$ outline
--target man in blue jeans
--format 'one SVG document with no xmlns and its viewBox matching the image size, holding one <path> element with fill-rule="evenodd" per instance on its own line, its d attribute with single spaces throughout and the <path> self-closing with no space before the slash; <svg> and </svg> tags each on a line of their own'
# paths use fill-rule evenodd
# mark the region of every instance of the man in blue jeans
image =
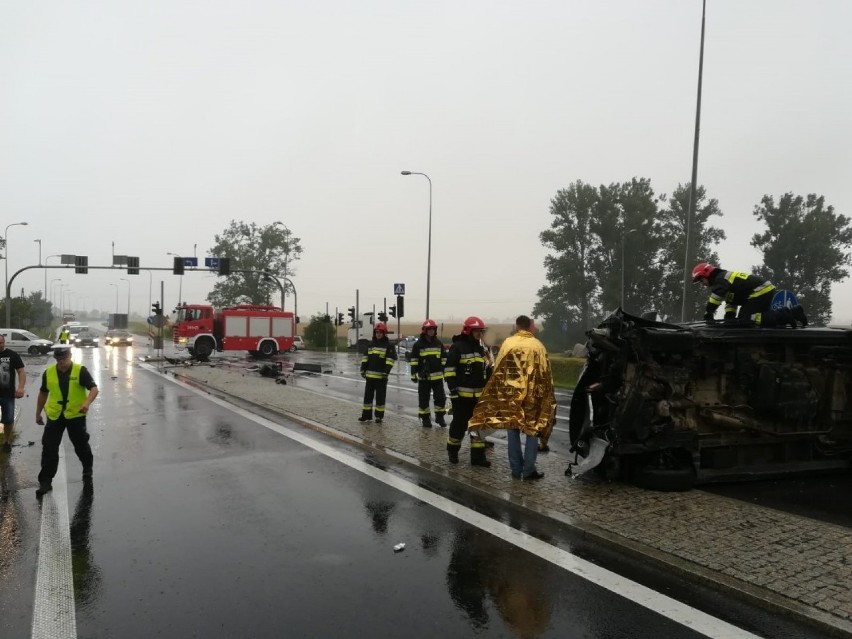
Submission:
<svg viewBox="0 0 852 639">
<path fill-rule="evenodd" d="M 471 430 L 488 429 L 506 429 L 509 463 L 512 477 L 516 479 L 539 480 L 545 475 L 535 467 L 538 451 L 538 437 L 549 437 L 556 410 L 556 404 L 553 388 L 551 367 L 545 347 L 533 334 L 533 324 L 531 318 L 521 314 L 515 321 L 515 333 L 504 341 L 497 356 L 494 370 L 483 391 L 468 425 Z M 525 445 L 521 446 L 521 432 L 526 436 Z"/>
<path fill-rule="evenodd" d="M 0 333 L 0 421 L 3 425 L 5 439 L 1 450 L 7 453 L 11 451 L 12 435 L 15 418 L 15 400 L 23 397 L 26 380 L 26 375 L 21 357 L 15 352 L 6 348 L 6 338 Z"/>
</svg>

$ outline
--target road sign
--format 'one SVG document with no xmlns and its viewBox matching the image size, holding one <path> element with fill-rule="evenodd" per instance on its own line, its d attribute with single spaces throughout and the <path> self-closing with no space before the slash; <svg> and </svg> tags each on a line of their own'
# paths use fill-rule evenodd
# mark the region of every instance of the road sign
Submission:
<svg viewBox="0 0 852 639">
<path fill-rule="evenodd" d="M 791 291 L 783 290 L 778 290 L 774 295 L 771 302 L 771 309 L 776 311 L 784 307 L 791 308 L 799 304 L 797 298 Z"/>
<path fill-rule="evenodd" d="M 401 295 L 405 295 L 405 284 L 403 283 L 395 283 L 394 286 L 394 292 L 393 294 L 398 296 Z"/>
<path fill-rule="evenodd" d="M 197 267 L 198 261 L 196 257 L 184 257 L 183 260 L 184 262 L 184 266 L 193 267 Z"/>
<path fill-rule="evenodd" d="M 155 315 L 147 317 L 147 323 L 154 326 L 159 327 L 157 328 L 164 326 L 166 323 L 166 319 L 164 315 Z"/>
<path fill-rule="evenodd" d="M 219 265 L 219 257 L 205 257 L 204 263 L 206 267 L 214 269 L 218 269 Z"/>
</svg>

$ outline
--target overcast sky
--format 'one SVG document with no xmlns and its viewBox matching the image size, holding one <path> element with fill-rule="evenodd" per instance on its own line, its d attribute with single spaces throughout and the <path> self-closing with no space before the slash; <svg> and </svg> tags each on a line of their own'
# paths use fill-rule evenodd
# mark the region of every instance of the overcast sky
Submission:
<svg viewBox="0 0 852 639">
<path fill-rule="evenodd" d="M 530 311 L 545 280 L 540 232 L 550 226 L 549 204 L 556 191 L 579 179 L 595 185 L 647 176 L 658 195 L 690 180 L 701 16 L 701 0 L 430 1 L 146 0 L 3 2 L 0 9 L 0 226 L 27 220 L 29 226 L 9 228 L 9 273 L 38 261 L 38 238 L 44 256 L 65 253 L 88 255 L 90 264 L 110 265 L 115 254 L 140 256 L 142 266 L 170 266 L 169 252 L 202 258 L 233 218 L 264 225 L 280 220 L 301 239 L 304 252 L 294 277 L 301 316 L 352 306 L 358 288 L 363 309 L 391 300 L 395 281 L 407 284 L 406 318 L 419 320 L 425 312 L 429 189 L 425 177 L 400 175 L 401 169 L 428 173 L 433 183 L 431 315 L 443 321 L 474 314 L 494 320 Z M 852 37 L 852 4 L 847 0 L 708 0 L 699 181 L 720 204 L 728 240 L 719 250 L 723 266 L 744 271 L 761 260 L 748 242 L 759 227 L 751 212 L 763 195 L 822 193 L 836 211 L 852 217 Z M 126 310 L 129 279 L 132 311 L 148 312 L 150 280 L 156 300 L 160 280 L 165 281 L 167 310 L 177 301 L 179 278 L 168 273 L 132 276 L 119 271 L 81 275 L 52 271 L 46 276 L 58 299 L 59 277 L 79 308 L 112 310 Z M 182 283 L 184 300 L 202 303 L 216 279 L 207 273 L 186 273 Z M 848 281 L 833 290 L 836 319 L 852 321 L 852 285 Z M 13 291 L 42 289 L 43 271 L 29 271 L 15 281 Z"/>
</svg>

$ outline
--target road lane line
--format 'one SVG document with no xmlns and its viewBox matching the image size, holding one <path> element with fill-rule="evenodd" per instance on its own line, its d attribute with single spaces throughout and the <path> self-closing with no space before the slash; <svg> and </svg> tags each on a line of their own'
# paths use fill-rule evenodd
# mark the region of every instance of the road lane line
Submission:
<svg viewBox="0 0 852 639">
<path fill-rule="evenodd" d="M 165 377 L 170 381 L 220 406 L 337 461 L 465 522 L 550 562 L 567 571 L 665 617 L 711 639 L 760 639 L 756 635 L 581 558 L 566 550 L 561 549 L 418 486 L 403 478 L 387 472 L 292 429 L 255 414 L 209 394 L 191 385 L 171 377 Z"/>
<path fill-rule="evenodd" d="M 31 639 L 77 639 L 69 517 L 64 446 L 60 446 L 57 474 L 53 482 L 53 490 L 42 496 L 42 511 Z"/>
</svg>

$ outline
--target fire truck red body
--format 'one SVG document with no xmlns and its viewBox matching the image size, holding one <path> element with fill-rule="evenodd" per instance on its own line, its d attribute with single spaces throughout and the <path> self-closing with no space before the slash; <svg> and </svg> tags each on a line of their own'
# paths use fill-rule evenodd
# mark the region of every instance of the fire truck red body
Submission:
<svg viewBox="0 0 852 639">
<path fill-rule="evenodd" d="M 205 360 L 215 351 L 248 351 L 252 356 L 268 358 L 278 352 L 294 351 L 295 319 L 294 314 L 274 306 L 254 305 L 239 305 L 215 311 L 211 305 L 183 305 L 177 308 L 177 316 L 173 329 L 174 343 L 179 350 L 186 349 L 194 359 Z"/>
</svg>

